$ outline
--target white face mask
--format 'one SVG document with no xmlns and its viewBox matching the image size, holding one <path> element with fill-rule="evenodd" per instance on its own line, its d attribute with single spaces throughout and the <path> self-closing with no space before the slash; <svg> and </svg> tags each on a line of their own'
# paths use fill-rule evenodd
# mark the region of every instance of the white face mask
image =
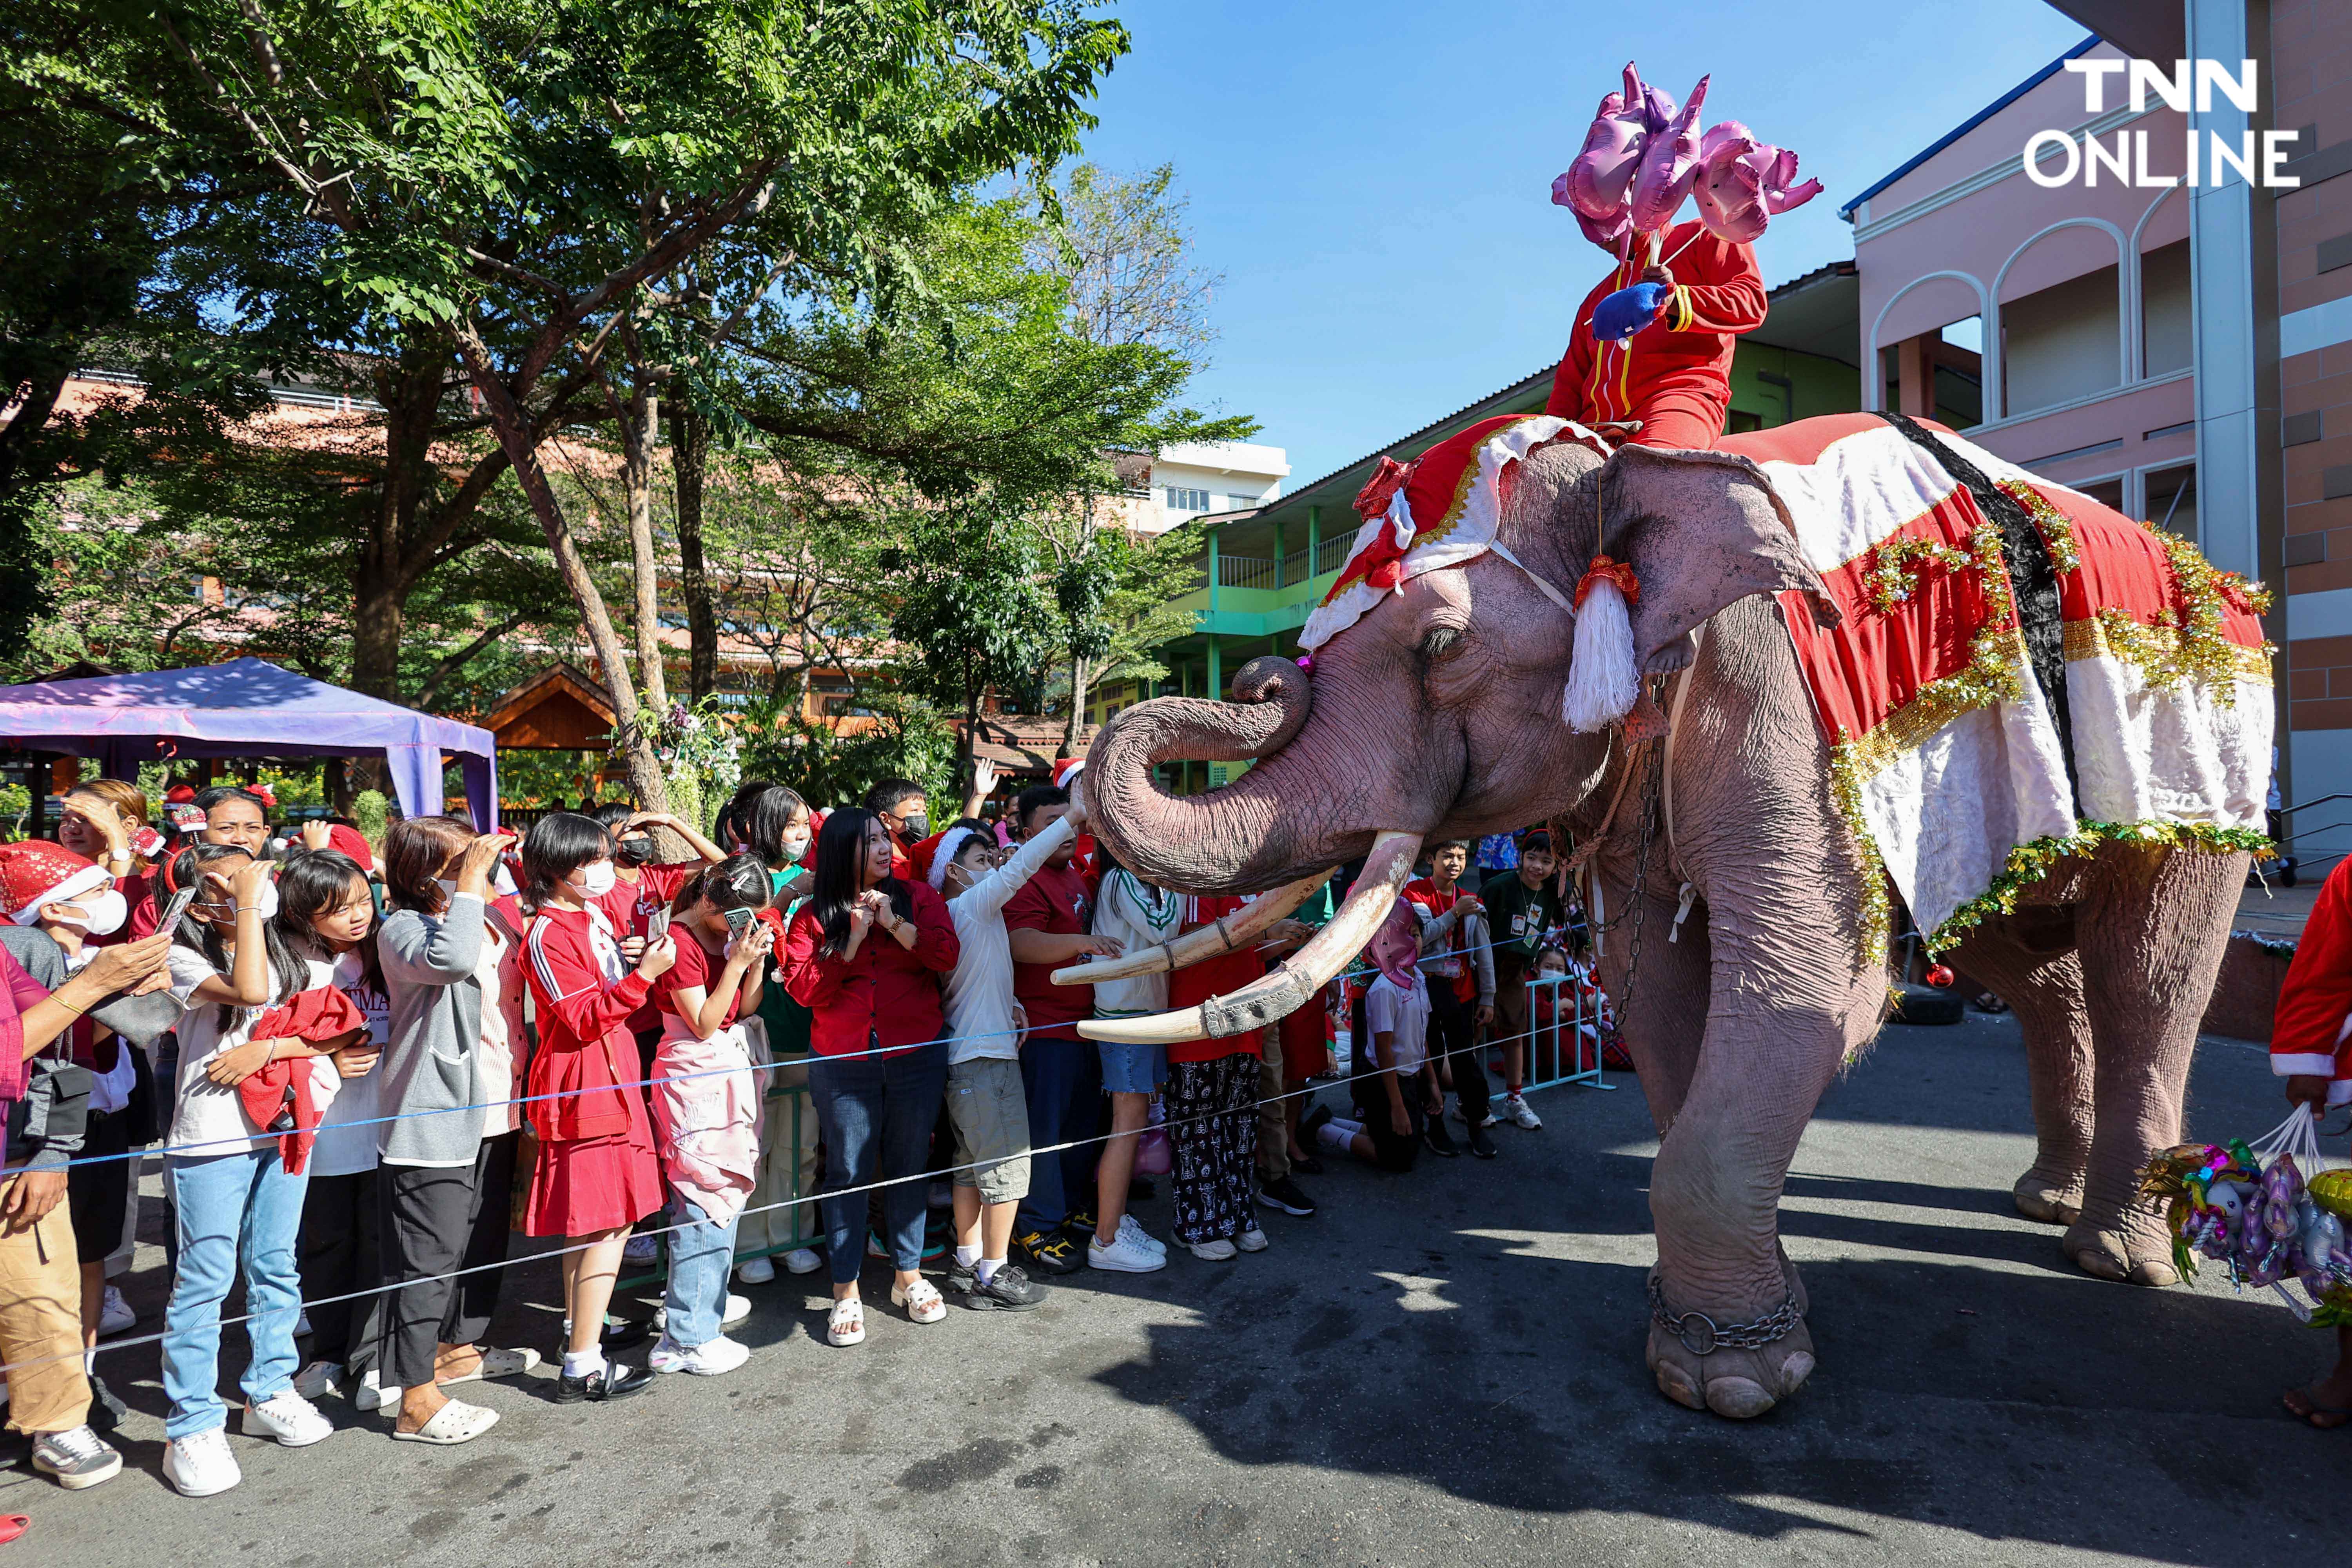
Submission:
<svg viewBox="0 0 2352 1568">
<path fill-rule="evenodd" d="M 48 907 L 59 911 L 54 918 L 61 922 L 77 925 L 91 936 L 108 936 L 120 930 L 127 918 L 128 907 L 123 894 L 117 889 L 109 889 L 101 892 L 83 895 L 70 900 L 61 900 Z"/>
<path fill-rule="evenodd" d="M 261 918 L 265 921 L 274 918 L 279 908 L 278 889 L 274 878 L 263 880 L 257 900 L 257 905 Z"/>
<path fill-rule="evenodd" d="M 802 862 L 812 842 L 813 835 L 804 829 L 800 834 L 784 836 L 779 843 L 787 862 L 797 865 Z"/>
<path fill-rule="evenodd" d="M 453 900 L 457 890 L 457 882 L 455 879 L 447 878 L 435 878 L 434 884 L 440 893 L 443 904 L 445 908 Z"/>
<path fill-rule="evenodd" d="M 606 859 L 591 863 L 577 870 L 569 883 L 580 896 L 590 900 L 601 898 L 616 885 L 616 872 L 612 860 Z"/>
</svg>

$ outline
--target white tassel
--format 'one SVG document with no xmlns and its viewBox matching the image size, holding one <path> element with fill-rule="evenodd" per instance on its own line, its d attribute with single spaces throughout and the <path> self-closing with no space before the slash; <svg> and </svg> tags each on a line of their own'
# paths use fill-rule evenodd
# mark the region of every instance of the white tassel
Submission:
<svg viewBox="0 0 2352 1568">
<path fill-rule="evenodd" d="M 1577 733 L 1594 733 L 1624 718 L 1635 704 L 1639 689 L 1629 612 L 1622 593 L 1613 582 L 1596 574 L 1587 589 L 1576 618 L 1571 668 L 1563 694 L 1561 719 Z"/>
</svg>

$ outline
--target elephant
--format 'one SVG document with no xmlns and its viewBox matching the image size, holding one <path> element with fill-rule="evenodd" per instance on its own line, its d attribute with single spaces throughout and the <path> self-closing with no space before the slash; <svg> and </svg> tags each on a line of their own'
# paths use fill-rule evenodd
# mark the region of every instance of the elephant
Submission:
<svg viewBox="0 0 2352 1568">
<path fill-rule="evenodd" d="M 1663 1394 L 1690 1408 L 1750 1418 L 1796 1393 L 1817 1364 L 1803 1286 L 1778 1238 L 1778 1206 L 1789 1163 L 1822 1092 L 1879 1030 L 1890 995 L 1887 961 L 1857 940 L 1875 876 L 1833 800 L 1830 756 L 1775 595 L 1793 590 L 1824 620 L 1836 615 L 1761 469 L 1733 453 L 1559 443 L 1528 456 L 1496 523 L 1498 549 L 1407 578 L 1310 660 L 1254 658 L 1232 680 L 1231 701 L 1160 697 L 1122 710 L 1093 741 L 1084 777 L 1095 831 L 1125 866 L 1155 883 L 1198 893 L 1268 892 L 1231 931 L 1195 931 L 1160 962 L 1180 963 L 1253 932 L 1344 861 L 1366 859 L 1339 911 L 1307 945 L 1243 992 L 1136 1026 L 1138 1038 L 1223 1035 L 1271 1020 L 1311 995 L 1362 948 L 1422 845 L 1559 822 L 1591 850 L 1601 904 L 1621 934 L 1605 943 L 1601 969 L 1660 1137 L 1650 1198 L 1657 1245 L 1646 1359 Z M 1984 921 L 1953 959 L 2015 1007 L 2027 1040 L 2040 1149 L 2016 1192 L 2024 1213 L 2065 1223 L 2063 1248 L 2088 1273 L 2158 1285 L 2171 1279 L 2169 1237 L 2135 1193 L 2139 1166 L 2179 1137 L 2189 1056 L 2221 962 L 2246 854 L 2109 842 L 2065 859 L 2011 914 Z M 1629 615 L 1645 691 L 1681 670 L 1663 744 L 1636 745 L 1624 726 L 1577 734 L 1559 716 L 1572 641 L 1561 585 L 1578 583 L 1598 552 L 1633 564 L 1642 590 Z M 1161 789 L 1154 765 L 1179 758 L 1253 762 L 1225 786 L 1186 797 Z M 1685 882 L 1696 895 L 1675 942 L 1664 941 Z"/>
</svg>

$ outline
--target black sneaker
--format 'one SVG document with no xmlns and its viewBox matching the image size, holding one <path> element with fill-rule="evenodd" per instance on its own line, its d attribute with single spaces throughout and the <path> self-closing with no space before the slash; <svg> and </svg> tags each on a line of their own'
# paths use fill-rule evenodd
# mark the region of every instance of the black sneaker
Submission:
<svg viewBox="0 0 2352 1568">
<path fill-rule="evenodd" d="M 1063 1234 L 1073 1240 L 1075 1245 L 1081 1247 L 1097 1233 L 1097 1223 L 1095 1212 L 1090 1210 L 1072 1211 L 1063 1223 L 1061 1229 Z"/>
<path fill-rule="evenodd" d="M 1497 1149 L 1485 1125 L 1475 1125 L 1468 1128 L 1467 1140 L 1471 1152 L 1478 1158 L 1490 1160 L 1496 1157 Z"/>
<path fill-rule="evenodd" d="M 1317 1206 L 1291 1178 L 1286 1177 L 1265 1183 L 1259 1191 L 1259 1201 L 1262 1205 L 1297 1217 L 1310 1217 L 1317 1212 Z"/>
<path fill-rule="evenodd" d="M 948 1282 L 951 1289 L 960 1294 L 966 1309 L 982 1311 L 1024 1311 L 1042 1306 L 1048 1294 L 1045 1288 L 1030 1279 L 1020 1266 L 1009 1263 L 998 1268 L 984 1286 L 978 1282 L 976 1271 L 958 1268 L 950 1271 Z"/>
<path fill-rule="evenodd" d="M 1426 1123 L 1424 1136 L 1426 1146 L 1435 1154 L 1448 1158 L 1458 1157 L 1460 1151 L 1445 1127 L 1442 1117 L 1433 1117 Z"/>
<path fill-rule="evenodd" d="M 1058 1232 L 1050 1234 L 1041 1231 L 1033 1231 L 1017 1237 L 1017 1243 L 1023 1254 L 1038 1272 L 1053 1277 L 1066 1276 L 1076 1272 L 1083 1265 L 1083 1260 L 1067 1237 Z"/>
<path fill-rule="evenodd" d="M 556 1403 L 608 1402 L 640 1393 L 654 1383 L 656 1373 L 649 1367 L 631 1367 L 623 1363 L 608 1362 L 604 1368 L 581 1377 L 560 1373 Z"/>
</svg>

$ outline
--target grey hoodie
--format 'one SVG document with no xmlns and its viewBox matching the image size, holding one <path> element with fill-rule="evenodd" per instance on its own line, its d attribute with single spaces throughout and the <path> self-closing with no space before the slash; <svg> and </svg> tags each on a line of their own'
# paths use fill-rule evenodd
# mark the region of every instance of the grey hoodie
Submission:
<svg viewBox="0 0 2352 1568">
<path fill-rule="evenodd" d="M 482 990 L 475 970 L 482 952 L 486 904 L 476 896 L 457 894 L 439 917 L 400 909 L 386 916 L 378 937 L 378 955 L 392 1004 L 388 1039 L 379 1064 L 379 1115 L 399 1118 L 379 1124 L 380 1156 L 386 1163 L 452 1167 L 474 1163 L 483 1135 L 487 1097 L 507 1098 L 506 1085 L 484 1085 L 480 1069 Z"/>
</svg>

